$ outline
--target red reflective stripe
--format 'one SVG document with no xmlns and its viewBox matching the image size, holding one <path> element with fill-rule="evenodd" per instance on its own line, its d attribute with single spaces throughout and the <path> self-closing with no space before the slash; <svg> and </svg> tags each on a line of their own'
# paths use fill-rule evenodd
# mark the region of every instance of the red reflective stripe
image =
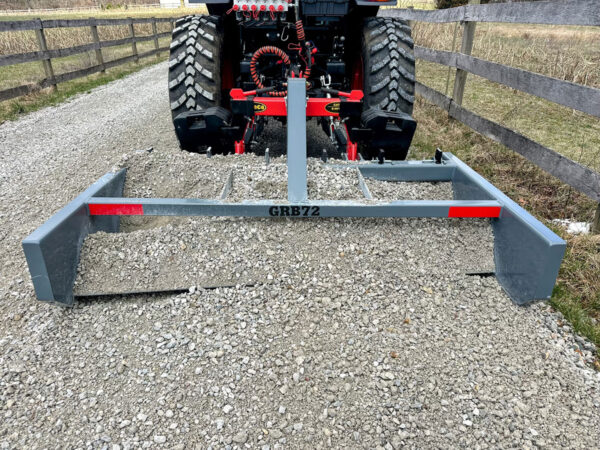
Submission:
<svg viewBox="0 0 600 450">
<path fill-rule="evenodd" d="M 454 206 L 449 208 L 448 217 L 471 218 L 495 218 L 500 217 L 501 207 L 480 207 L 458 206 Z"/>
<path fill-rule="evenodd" d="M 140 204 L 88 204 L 89 210 L 90 215 L 143 215 L 143 206 Z"/>
</svg>

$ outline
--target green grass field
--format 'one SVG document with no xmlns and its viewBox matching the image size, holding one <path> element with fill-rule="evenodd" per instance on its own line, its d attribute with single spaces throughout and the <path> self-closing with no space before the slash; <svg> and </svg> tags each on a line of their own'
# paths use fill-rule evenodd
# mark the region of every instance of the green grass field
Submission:
<svg viewBox="0 0 600 450">
<path fill-rule="evenodd" d="M 570 236 L 549 221 L 555 218 L 569 218 L 590 221 L 596 206 L 593 202 L 526 161 L 522 157 L 463 126 L 438 108 L 417 98 L 414 114 L 419 124 L 410 158 L 430 158 L 436 147 L 453 152 L 566 239 L 569 246 L 552 302 L 572 323 L 576 329 L 600 346 L 600 236 Z M 574 27 L 492 24 L 478 24 L 473 55 L 482 58 L 600 89 L 600 29 L 589 27 Z M 515 130 L 595 170 L 600 170 L 600 120 L 474 76 L 469 75 L 464 100 L 464 107 Z M 125 75 L 164 58 L 164 53 L 160 59 L 150 58 L 138 64 L 128 64 L 98 75 L 60 85 L 57 93 L 46 92 L 7 102 L 0 103 L 0 121 L 17 118 L 22 113 L 62 101 L 70 96 Z M 452 51 L 455 24 L 418 24 L 412 32 L 417 45 Z M 440 65 L 417 61 L 417 80 L 442 92 L 452 92 L 454 71 Z M 45 76 L 40 62 L 0 68 L 0 89 L 38 80 Z M 34 35 L 24 33 L 0 33 L 0 55 L 38 50 Z M 49 45 L 54 48 L 76 45 L 89 42 L 89 31 L 83 29 L 49 31 Z M 94 11 L 94 16 L 111 17 L 149 16 L 162 17 L 198 13 L 199 10 L 143 10 Z M 55 60 L 54 65 L 57 74 L 95 64 L 94 53 Z M 116 39 L 127 35 L 127 27 L 101 27 L 102 39 Z M 108 50 L 105 57 L 108 61 L 131 53 L 130 45 Z M 416 2 L 400 1 L 402 7 L 433 8 L 433 1 Z M 72 14 L 48 14 L 43 18 L 83 18 L 92 14 L 78 13 Z M 139 52 L 152 49 L 153 42 L 139 44 Z M 150 29 L 140 26 L 135 33 L 141 35 L 148 34 Z M 454 49 L 459 48 L 461 35 L 459 30 Z M 14 16 L 0 16 L 0 20 L 15 20 Z M 161 40 L 161 47 L 168 44 L 169 38 Z M 31 18 L 20 14 L 19 19 Z"/>
</svg>

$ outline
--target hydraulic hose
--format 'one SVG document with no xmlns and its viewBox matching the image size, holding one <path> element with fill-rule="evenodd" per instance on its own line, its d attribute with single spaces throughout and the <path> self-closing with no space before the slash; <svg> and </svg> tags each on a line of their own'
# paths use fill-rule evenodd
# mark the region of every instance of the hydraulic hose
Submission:
<svg viewBox="0 0 600 450">
<path fill-rule="evenodd" d="M 263 84 L 260 79 L 257 68 L 257 63 L 260 58 L 265 55 L 269 54 L 277 56 L 282 59 L 280 60 L 288 66 L 291 64 L 290 60 L 288 56 L 284 51 L 277 47 L 271 46 L 263 46 L 256 51 L 253 55 L 250 62 L 250 73 L 253 81 L 258 89 L 263 89 L 265 88 Z M 287 91 L 271 91 L 268 95 L 281 97 L 286 95 Z"/>
</svg>

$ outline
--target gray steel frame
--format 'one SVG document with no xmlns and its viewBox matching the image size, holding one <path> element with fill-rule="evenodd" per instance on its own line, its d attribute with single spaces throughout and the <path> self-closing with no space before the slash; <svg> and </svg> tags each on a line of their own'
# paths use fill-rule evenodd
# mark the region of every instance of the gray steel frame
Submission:
<svg viewBox="0 0 600 450">
<path fill-rule="evenodd" d="M 87 203 L 90 198 L 98 196 L 119 196 L 123 194 L 126 169 L 118 172 L 106 174 L 22 241 L 22 244 L 37 297 L 39 300 L 57 303 L 64 306 L 71 306 L 73 302 L 73 285 L 75 280 L 81 247 L 86 236 L 97 231 L 118 232 L 120 220 L 118 216 L 90 216 Z"/>
<path fill-rule="evenodd" d="M 387 162 L 383 164 L 362 163 L 354 164 L 328 164 L 334 168 L 355 168 L 361 188 L 365 197 L 365 201 L 320 201 L 308 199 L 306 149 L 305 81 L 301 79 L 288 79 L 288 204 L 277 200 L 249 201 L 230 203 L 225 201 L 234 183 L 234 174 L 230 172 L 219 199 L 154 199 L 121 197 L 125 178 L 125 170 L 107 174 L 51 218 L 23 241 L 23 247 L 38 299 L 70 307 L 74 302 L 72 290 L 82 243 L 87 234 L 99 231 L 118 232 L 119 215 L 134 214 L 172 216 L 233 216 L 266 217 L 281 216 L 302 218 L 323 217 L 487 217 L 487 211 L 493 211 L 494 253 L 497 279 L 511 299 L 518 304 L 525 304 L 534 300 L 550 298 L 566 246 L 564 241 L 452 154 L 445 154 L 439 165 L 432 160 Z M 440 201 L 405 201 L 379 202 L 372 200 L 365 178 L 392 181 L 452 181 L 454 200 Z M 452 210 L 467 211 L 464 215 L 452 215 Z M 95 215 L 100 207 L 105 215 Z"/>
</svg>

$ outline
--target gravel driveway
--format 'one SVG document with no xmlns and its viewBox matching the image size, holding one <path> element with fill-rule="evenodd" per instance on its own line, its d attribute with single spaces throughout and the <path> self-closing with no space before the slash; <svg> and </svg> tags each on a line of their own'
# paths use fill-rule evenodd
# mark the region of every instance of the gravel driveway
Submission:
<svg viewBox="0 0 600 450">
<path fill-rule="evenodd" d="M 86 245 L 80 275 L 98 284 L 127 281 L 125 270 L 150 274 L 143 282 L 169 279 L 169 270 L 181 269 L 190 275 L 189 291 L 175 295 L 155 294 L 86 298 L 67 310 L 36 302 L 19 241 L 113 166 L 130 167 L 126 192 L 136 196 L 201 195 L 214 192 L 228 166 L 249 174 L 236 178 L 239 196 L 279 192 L 275 182 L 281 161 L 274 157 L 273 176 L 261 180 L 262 161 L 254 156 L 208 158 L 180 153 L 173 135 L 166 92 L 166 66 L 164 62 L 54 108 L 48 108 L 0 126 L 0 370 L 0 448 L 386 448 L 489 448 L 540 447 L 597 448 L 600 441 L 600 374 L 589 367 L 594 351 L 592 344 L 573 334 L 570 326 L 544 303 L 518 308 L 503 293 L 493 277 L 467 276 L 468 268 L 490 265 L 491 231 L 487 221 L 449 220 L 317 220 L 313 221 L 186 218 L 124 220 L 124 234 L 91 236 Z M 448 195 L 441 185 L 399 186 L 393 193 L 422 198 Z M 333 185 L 311 185 L 316 192 L 341 198 L 348 193 L 343 180 Z M 273 153 L 281 152 L 284 135 L 275 129 L 267 132 Z M 310 138 L 310 153 L 318 156 L 327 142 L 320 138 Z M 387 195 L 390 186 L 377 186 L 373 191 Z M 201 288 L 213 280 L 226 287 Z M 153 146 L 153 153 L 135 151 Z M 176 259 L 179 250 L 190 257 Z"/>
</svg>

